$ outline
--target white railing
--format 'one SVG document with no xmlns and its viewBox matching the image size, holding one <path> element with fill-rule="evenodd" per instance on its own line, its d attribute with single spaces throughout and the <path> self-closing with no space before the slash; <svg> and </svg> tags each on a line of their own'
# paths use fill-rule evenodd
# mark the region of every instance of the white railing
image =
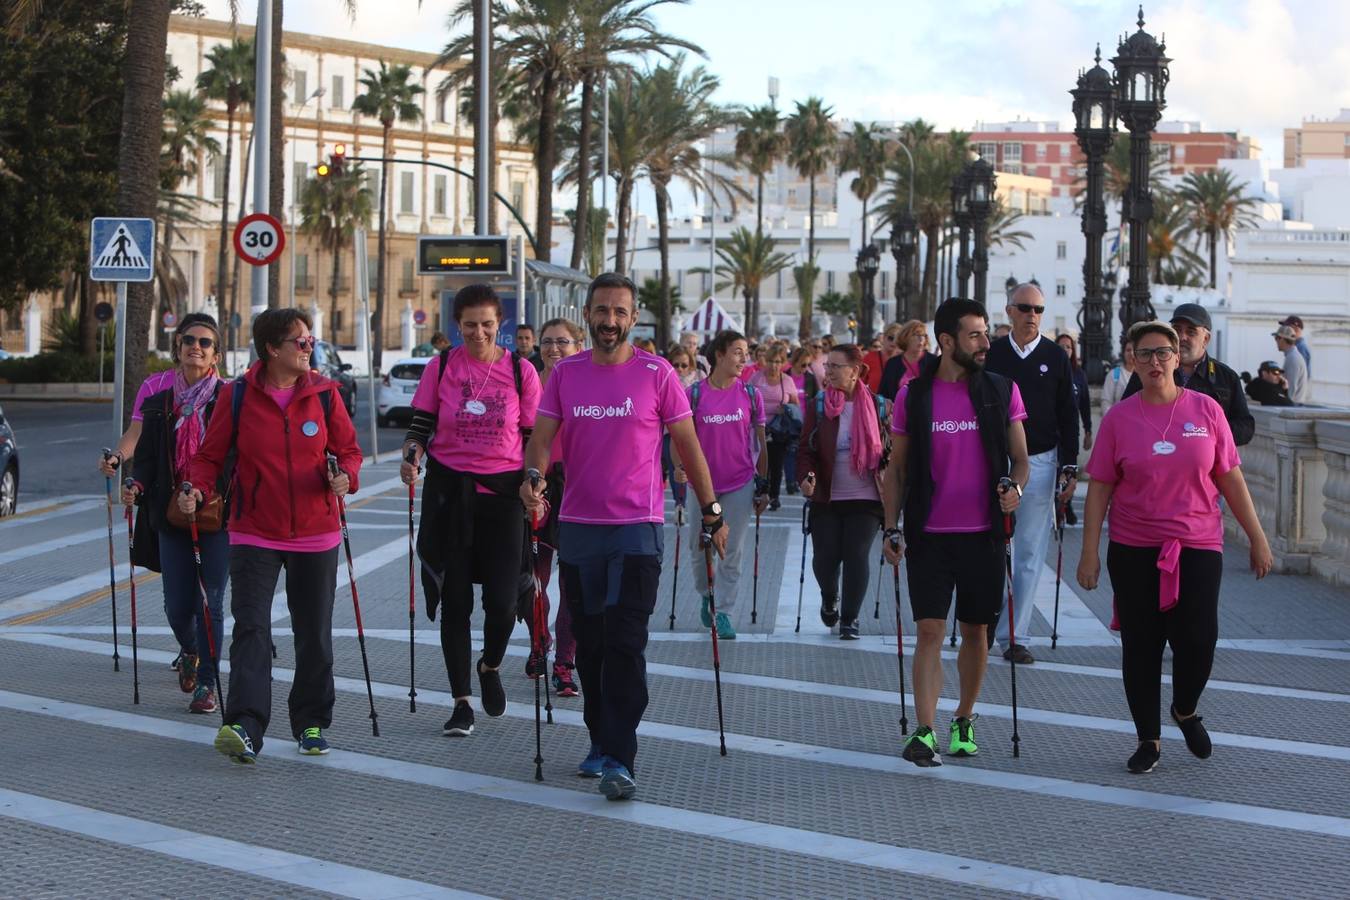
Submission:
<svg viewBox="0 0 1350 900">
<path fill-rule="evenodd" d="M 1350 230 L 1274 230 L 1255 229 L 1240 232 L 1238 238 L 1253 243 L 1350 243 Z"/>
</svg>

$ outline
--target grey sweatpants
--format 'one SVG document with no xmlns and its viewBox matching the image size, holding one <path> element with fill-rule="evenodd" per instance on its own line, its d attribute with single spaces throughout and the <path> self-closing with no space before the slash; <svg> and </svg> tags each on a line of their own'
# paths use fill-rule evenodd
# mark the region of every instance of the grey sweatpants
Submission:
<svg viewBox="0 0 1350 900">
<path fill-rule="evenodd" d="M 715 602 L 717 610 L 730 614 L 734 608 L 741 575 L 744 548 L 748 540 L 753 542 L 753 510 L 754 478 L 735 491 L 718 494 L 717 498 L 723 509 L 723 517 L 729 530 L 725 557 L 719 561 L 713 550 Z M 695 500 L 690 518 L 688 539 L 691 550 L 690 559 L 694 572 L 695 586 L 701 597 L 709 594 L 704 554 L 699 542 L 703 522 Z"/>
</svg>

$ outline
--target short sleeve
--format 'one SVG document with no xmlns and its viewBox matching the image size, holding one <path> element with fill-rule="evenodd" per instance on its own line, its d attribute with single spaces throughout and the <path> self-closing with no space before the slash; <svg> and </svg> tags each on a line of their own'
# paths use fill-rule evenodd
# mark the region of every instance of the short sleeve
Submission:
<svg viewBox="0 0 1350 900">
<path fill-rule="evenodd" d="M 1221 407 L 1214 403 L 1210 407 L 1210 427 L 1215 435 L 1214 448 L 1215 457 L 1212 473 L 1215 477 L 1221 476 L 1232 469 L 1240 466 L 1241 462 L 1231 429 Z"/>
<path fill-rule="evenodd" d="M 557 365 L 553 370 L 548 380 L 544 383 L 537 407 L 537 414 L 559 421 L 563 420 L 560 396 L 561 386 L 567 366 Z"/>
<path fill-rule="evenodd" d="M 143 421 L 142 407 L 146 399 L 156 393 L 165 389 L 164 378 L 162 374 L 154 374 L 147 377 L 142 383 L 134 400 L 131 421 Z"/>
<path fill-rule="evenodd" d="M 906 385 L 899 390 L 892 407 L 890 429 L 893 434 L 906 435 L 907 415 L 907 399 L 910 385 Z"/>
<path fill-rule="evenodd" d="M 756 386 L 753 397 L 754 397 L 751 410 L 752 420 L 752 424 L 756 426 L 762 426 L 766 424 L 766 419 L 764 409 L 764 395 L 761 386 Z"/>
<path fill-rule="evenodd" d="M 1116 427 L 1120 419 L 1118 405 L 1114 405 L 1101 419 L 1086 468 L 1086 472 L 1092 480 L 1114 485 L 1119 479 L 1119 470 L 1116 458 L 1116 448 L 1117 442 Z"/>
<path fill-rule="evenodd" d="M 658 370 L 660 381 L 657 391 L 657 407 L 662 424 L 668 424 L 691 416 L 692 412 L 688 398 L 673 368 L 667 364 Z"/>
<path fill-rule="evenodd" d="M 1022 421 L 1027 420 L 1028 416 L 1020 390 L 1015 381 L 1011 383 L 1011 390 L 1009 408 L 1009 421 Z"/>
<path fill-rule="evenodd" d="M 439 415 L 439 399 L 437 395 L 438 391 L 441 369 L 441 363 L 439 355 L 430 359 L 424 367 L 411 403 L 412 408 L 435 415 Z"/>
<path fill-rule="evenodd" d="M 532 428 L 535 423 L 542 391 L 538 373 L 528 359 L 522 357 L 517 363 L 520 367 L 521 381 L 521 392 L 519 418 L 520 426 L 524 428 Z"/>
</svg>

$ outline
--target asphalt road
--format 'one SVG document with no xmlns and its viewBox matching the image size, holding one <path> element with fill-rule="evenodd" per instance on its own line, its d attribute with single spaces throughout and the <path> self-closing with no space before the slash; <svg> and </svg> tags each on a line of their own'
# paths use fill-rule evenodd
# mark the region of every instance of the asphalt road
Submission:
<svg viewBox="0 0 1350 900">
<path fill-rule="evenodd" d="M 5 400 L 4 411 L 14 430 L 19 449 L 21 472 L 19 509 L 30 508 L 34 500 L 61 496 L 99 493 L 103 488 L 103 480 L 95 470 L 100 448 L 114 445 L 116 438 L 112 428 L 112 406 L 106 402 L 62 402 Z M 366 397 L 358 390 L 356 424 L 360 445 L 364 453 L 370 454 L 370 419 Z M 378 429 L 379 449 L 386 453 L 399 445 L 405 433 L 403 428 Z"/>
</svg>

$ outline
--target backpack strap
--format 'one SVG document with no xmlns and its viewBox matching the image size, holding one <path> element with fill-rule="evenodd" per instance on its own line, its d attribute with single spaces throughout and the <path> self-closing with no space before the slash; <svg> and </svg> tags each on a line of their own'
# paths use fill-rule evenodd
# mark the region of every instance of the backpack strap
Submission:
<svg viewBox="0 0 1350 900">
<path fill-rule="evenodd" d="M 451 347 L 446 347 L 441 350 L 439 354 L 439 364 L 438 383 L 443 380 L 448 362 L 448 357 Z"/>
<path fill-rule="evenodd" d="M 696 414 L 701 392 L 702 379 L 694 382 L 691 388 L 691 412 Z"/>
<path fill-rule="evenodd" d="M 233 380 L 233 388 L 231 402 L 232 412 L 231 437 L 227 454 L 236 452 L 239 430 L 240 416 L 246 392 L 246 383 L 242 375 Z"/>
</svg>

